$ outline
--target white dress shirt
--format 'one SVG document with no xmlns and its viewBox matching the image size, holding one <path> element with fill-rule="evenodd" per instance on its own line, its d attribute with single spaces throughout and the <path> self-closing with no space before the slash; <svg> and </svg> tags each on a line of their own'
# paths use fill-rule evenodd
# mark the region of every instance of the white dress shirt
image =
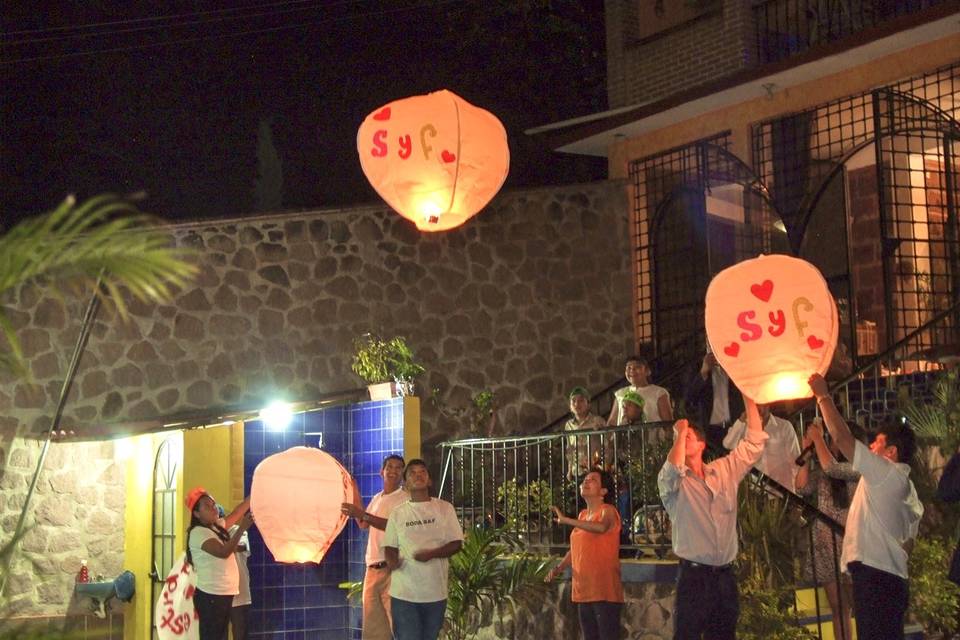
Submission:
<svg viewBox="0 0 960 640">
<path fill-rule="evenodd" d="M 769 437 L 765 432 L 749 432 L 731 453 L 704 466 L 704 479 L 699 478 L 684 465 L 679 467 L 667 460 L 659 473 L 658 482 L 661 499 L 669 515 L 672 526 L 672 544 L 674 553 L 679 557 L 693 562 L 714 566 L 722 566 L 730 563 L 736 558 L 738 547 L 736 528 L 737 516 L 737 494 L 739 483 L 759 458 Z"/>
<path fill-rule="evenodd" d="M 910 468 L 907 464 L 894 462 L 873 453 L 862 442 L 856 441 L 852 468 L 862 474 L 849 508 L 840 567 L 846 572 L 848 563 L 856 561 L 907 580 L 907 553 L 903 546 L 908 540 L 916 537 L 923 509 L 909 475 Z"/>
<path fill-rule="evenodd" d="M 798 470 L 795 461 L 801 452 L 797 435 L 795 430 L 790 422 L 771 414 L 767 420 L 764 429 L 770 437 L 755 467 L 763 473 L 796 494 L 795 479 Z M 738 419 L 730 428 L 723 440 L 723 446 L 731 451 L 743 437 L 746 430 L 746 423 Z"/>
</svg>

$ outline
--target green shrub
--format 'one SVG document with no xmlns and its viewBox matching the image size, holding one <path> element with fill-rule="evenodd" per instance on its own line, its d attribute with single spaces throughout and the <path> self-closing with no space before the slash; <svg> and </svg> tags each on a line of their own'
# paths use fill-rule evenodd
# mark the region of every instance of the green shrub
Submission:
<svg viewBox="0 0 960 640">
<path fill-rule="evenodd" d="M 516 532 L 530 530 L 538 530 L 540 525 L 550 520 L 552 516 L 551 507 L 555 501 L 548 483 L 542 480 L 533 481 L 526 485 L 522 485 L 515 479 L 510 479 L 497 488 L 497 498 L 500 511 L 502 515 L 505 529 Z"/>
<path fill-rule="evenodd" d="M 944 538 L 919 538 L 916 542 L 909 559 L 909 583 L 910 597 L 909 614 L 923 627 L 926 637 L 957 637 L 960 588 L 946 578 L 946 574 L 950 564 L 953 548 Z"/>
</svg>

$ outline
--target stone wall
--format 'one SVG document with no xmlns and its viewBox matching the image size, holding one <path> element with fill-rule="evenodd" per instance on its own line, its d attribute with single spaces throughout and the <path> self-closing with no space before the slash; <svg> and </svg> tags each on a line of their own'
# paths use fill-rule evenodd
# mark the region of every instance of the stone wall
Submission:
<svg viewBox="0 0 960 640">
<path fill-rule="evenodd" d="M 543 599 L 537 599 L 532 609 L 520 609 L 516 615 L 509 614 L 501 621 L 494 616 L 489 625 L 480 630 L 476 640 L 498 640 L 508 638 L 549 638 L 559 640 L 578 640 L 581 636 L 576 607 L 570 600 L 570 582 L 562 582 L 549 591 Z M 633 640 L 667 640 L 673 637 L 672 615 L 675 596 L 675 586 L 671 583 L 628 583 L 624 584 L 624 603 L 621 613 L 621 637 Z"/>
<path fill-rule="evenodd" d="M 440 413 L 428 397 L 434 388 L 446 409 L 467 408 L 474 393 L 484 389 L 495 391 L 500 432 L 529 432 L 566 411 L 565 391 L 579 383 L 598 390 L 620 376 L 623 355 L 632 349 L 630 261 L 625 188 L 617 182 L 504 192 L 479 216 L 460 229 L 440 234 L 420 234 L 411 224 L 383 207 L 297 213 L 176 225 L 170 229 L 178 244 L 196 250 L 200 276 L 168 306 L 130 305 L 129 323 L 104 310 L 97 320 L 66 407 L 62 426 L 82 434 L 86 426 L 160 418 L 194 410 L 216 417 L 221 406 L 263 401 L 278 396 L 307 401 L 321 393 L 362 386 L 350 369 L 353 338 L 369 330 L 405 336 L 427 371 L 418 387 L 423 403 L 424 455 L 437 463 L 434 444 L 467 432 L 468 427 Z M 0 512 L 6 533 L 22 498 L 38 445 L 31 440 L 11 442 L 12 433 L 38 434 L 47 428 L 76 338 L 86 301 L 67 297 L 62 300 L 29 286 L 7 301 L 8 315 L 20 334 L 34 383 L 0 378 L 0 447 L 12 455 L 0 478 Z M 123 485 L 105 445 L 58 444 L 55 451 L 87 446 L 47 464 L 37 505 L 38 527 L 29 544 L 38 550 L 57 551 L 44 570 L 57 571 L 61 582 L 72 576 L 80 559 L 122 549 Z M 49 593 L 32 592 L 43 612 L 62 610 L 69 596 L 60 584 Z M 120 568 L 120 556 L 111 555 L 93 569 L 108 575 Z"/>
<path fill-rule="evenodd" d="M 83 613 L 85 604 L 73 597 L 74 582 L 82 560 L 87 560 L 91 581 L 99 574 L 111 579 L 122 571 L 124 522 L 125 480 L 122 466 L 115 462 L 113 442 L 52 443 L 46 458 L 45 466 L 32 501 L 31 516 L 22 546 L 23 554 L 12 567 L 5 592 L 8 614 L 35 616 Z M 7 464 L 0 478 L 0 524 L 5 542 L 15 529 L 22 505 L 41 450 L 41 444 L 34 440 L 17 439 L 12 447 Z"/>
</svg>

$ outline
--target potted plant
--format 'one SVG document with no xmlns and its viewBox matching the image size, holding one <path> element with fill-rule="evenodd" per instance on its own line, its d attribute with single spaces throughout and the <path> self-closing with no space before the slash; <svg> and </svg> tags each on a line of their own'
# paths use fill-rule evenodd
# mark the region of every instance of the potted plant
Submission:
<svg viewBox="0 0 960 640">
<path fill-rule="evenodd" d="M 351 367 L 353 371 L 368 384 L 371 400 L 389 399 L 398 395 L 413 395 L 413 380 L 424 372 L 424 368 L 415 361 L 414 356 L 404 337 L 398 336 L 385 340 L 377 334 L 367 333 L 354 340 L 355 353 Z"/>
</svg>

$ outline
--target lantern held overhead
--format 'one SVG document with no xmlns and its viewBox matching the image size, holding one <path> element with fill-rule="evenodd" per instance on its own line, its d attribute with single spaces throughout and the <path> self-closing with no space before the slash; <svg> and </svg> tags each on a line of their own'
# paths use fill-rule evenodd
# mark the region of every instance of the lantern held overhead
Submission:
<svg viewBox="0 0 960 640">
<path fill-rule="evenodd" d="M 723 270 L 712 279 L 706 294 L 705 322 L 708 341 L 718 361 L 739 389 L 747 396 L 762 404 L 813 395 L 806 381 L 814 373 L 826 374 L 838 340 L 838 316 L 834 300 L 822 275 L 813 265 L 803 260 L 783 255 L 768 255 L 745 261 Z"/>
<path fill-rule="evenodd" d="M 505 181 L 509 168 L 509 151 L 505 129 L 498 119 L 489 112 L 472 105 L 450 91 L 442 90 L 426 95 L 416 96 L 392 102 L 369 114 L 358 130 L 357 146 L 362 169 L 373 187 L 389 205 L 423 231 L 443 231 L 461 225 L 490 202 Z"/>
<path fill-rule="evenodd" d="M 253 474 L 251 490 L 251 509 L 256 519 L 256 525 L 266 545 L 278 562 L 289 563 L 320 562 L 348 520 L 341 512 L 342 502 L 353 502 L 355 494 L 352 478 L 337 460 L 322 450 L 305 447 L 295 447 L 270 456 L 259 463 Z"/>
</svg>

